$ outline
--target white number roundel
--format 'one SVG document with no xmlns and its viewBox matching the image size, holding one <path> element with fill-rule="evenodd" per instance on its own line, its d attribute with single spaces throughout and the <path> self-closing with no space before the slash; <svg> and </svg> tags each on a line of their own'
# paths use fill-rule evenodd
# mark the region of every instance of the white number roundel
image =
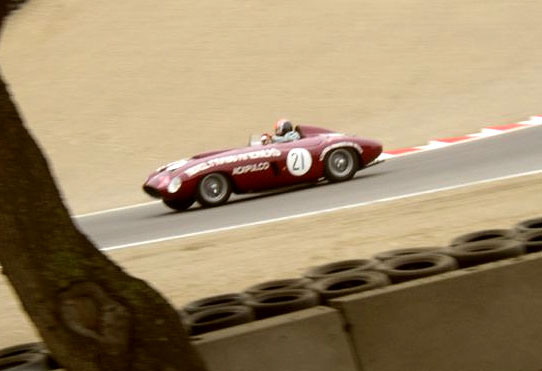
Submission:
<svg viewBox="0 0 542 371">
<path fill-rule="evenodd" d="M 306 174 L 310 169 L 312 165 L 312 157 L 309 151 L 303 148 L 294 148 L 289 151 L 287 158 L 287 167 L 290 173 L 295 176 L 301 176 Z"/>
</svg>

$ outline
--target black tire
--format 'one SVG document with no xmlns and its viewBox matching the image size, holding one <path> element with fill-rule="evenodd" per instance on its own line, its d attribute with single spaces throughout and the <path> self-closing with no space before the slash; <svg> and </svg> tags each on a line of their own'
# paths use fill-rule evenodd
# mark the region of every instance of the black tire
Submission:
<svg viewBox="0 0 542 371">
<path fill-rule="evenodd" d="M 307 289 L 291 289 L 289 290 L 276 290 L 264 293 L 256 294 L 249 298 L 245 303 L 253 309 L 257 319 L 262 319 L 283 314 L 317 306 L 320 301 L 318 294 L 314 291 Z"/>
<path fill-rule="evenodd" d="M 426 277 L 443 273 L 457 269 L 458 265 L 456 261 L 453 257 L 442 254 L 430 253 L 420 253 L 405 256 L 401 256 L 384 261 L 379 267 L 379 271 L 386 273 L 393 283 L 399 283 L 415 279 Z"/>
<path fill-rule="evenodd" d="M 508 229 L 488 229 L 486 230 L 482 230 L 469 233 L 458 236 L 452 239 L 450 243 L 451 246 L 459 245 L 467 243 L 479 242 L 484 241 L 490 240 L 494 240 L 513 239 L 516 234 L 514 230 Z"/>
<path fill-rule="evenodd" d="M 330 277 L 319 280 L 312 284 L 310 288 L 318 292 L 322 300 L 326 301 L 333 298 L 370 290 L 389 285 L 391 282 L 387 275 L 381 272 L 373 271 L 362 271 L 353 273 Z"/>
<path fill-rule="evenodd" d="M 232 192 L 232 188 L 230 180 L 224 174 L 215 172 L 206 175 L 200 180 L 197 187 L 196 198 L 199 203 L 204 207 L 213 207 L 221 205 L 227 202 Z"/>
<path fill-rule="evenodd" d="M 57 371 L 63 370 L 63 368 L 57 361 L 54 357 L 54 355 L 48 352 L 46 354 L 46 358 L 47 370 L 59 370 Z"/>
<path fill-rule="evenodd" d="M 190 199 L 186 200 L 183 199 L 179 200 L 163 200 L 163 203 L 170 208 L 178 211 L 182 211 L 186 210 L 192 206 L 195 202 L 195 199 Z"/>
<path fill-rule="evenodd" d="M 337 148 L 325 156 L 324 163 L 324 172 L 325 178 L 332 182 L 337 182 L 351 179 L 359 169 L 359 157 L 354 151 L 348 148 Z"/>
<path fill-rule="evenodd" d="M 522 233 L 518 239 L 523 242 L 527 253 L 531 253 L 538 252 L 542 251 L 542 229 L 540 230 L 535 230 L 528 232 Z"/>
<path fill-rule="evenodd" d="M 440 253 L 443 247 L 415 247 L 413 248 L 404 248 L 388 250 L 375 254 L 373 258 L 380 261 L 385 261 L 394 258 L 402 256 L 406 256 L 421 253 Z"/>
<path fill-rule="evenodd" d="M 223 307 L 213 308 L 203 310 L 189 315 L 186 320 L 190 335 L 193 336 L 246 323 L 254 321 L 255 317 L 252 309 L 247 306 L 227 306 Z"/>
<path fill-rule="evenodd" d="M 22 353 L 8 357 L 4 357 L 0 358 L 0 370 L 19 371 L 46 371 L 50 370 L 47 360 L 47 356 L 42 353 L 32 353 Z"/>
<path fill-rule="evenodd" d="M 32 342 L 30 343 L 26 343 L 13 346 L 0 349 L 0 359 L 2 358 L 15 356 L 26 353 L 41 353 L 47 350 L 43 342 Z"/>
<path fill-rule="evenodd" d="M 311 284 L 313 280 L 306 278 L 292 278 L 288 279 L 273 280 L 264 282 L 248 287 L 244 292 L 250 295 L 254 295 L 258 294 L 277 290 L 294 289 L 305 288 Z"/>
<path fill-rule="evenodd" d="M 11 12 L 15 11 L 21 8 L 27 1 L 28 0 L 8 0 L 7 5 L 6 5 L 8 13 Z"/>
<path fill-rule="evenodd" d="M 534 218 L 521 221 L 514 226 L 514 228 L 518 233 L 522 233 L 534 231 L 542 231 L 542 217 L 536 217 L 538 218 Z"/>
<path fill-rule="evenodd" d="M 325 278 L 332 276 L 368 270 L 376 268 L 377 261 L 370 259 L 354 259 L 352 260 L 344 260 L 330 263 L 309 268 L 304 274 L 304 278 L 305 277 L 315 280 Z"/>
<path fill-rule="evenodd" d="M 32 342 L 9 347 L 7 348 L 0 349 L 0 370 L 54 370 L 62 368 L 56 361 L 51 353 L 50 353 L 43 342 Z M 40 360 L 37 362 L 33 362 L 34 357 L 30 360 L 26 356 L 29 354 L 36 354 L 40 355 Z M 22 364 L 16 368 L 12 365 L 20 363 Z M 9 359 L 9 362 L 2 363 L 4 359 Z M 41 361 L 41 357 L 43 357 L 44 361 Z M 10 365 L 9 368 L 2 368 L 9 366 L 6 365 Z M 18 368 L 23 366 L 25 368 Z"/>
<path fill-rule="evenodd" d="M 196 312 L 213 308 L 217 308 L 221 307 L 243 305 L 246 300 L 248 296 L 242 293 L 229 293 L 225 294 L 207 297 L 190 302 L 183 307 L 182 310 L 187 313 L 191 314 Z"/>
<path fill-rule="evenodd" d="M 498 239 L 489 239 L 491 240 L 467 243 L 460 245 L 452 246 L 444 250 L 447 255 L 449 255 L 457 260 L 461 268 L 464 268 L 490 262 L 515 257 L 524 254 L 526 250 L 523 242 L 514 240 Z"/>
</svg>

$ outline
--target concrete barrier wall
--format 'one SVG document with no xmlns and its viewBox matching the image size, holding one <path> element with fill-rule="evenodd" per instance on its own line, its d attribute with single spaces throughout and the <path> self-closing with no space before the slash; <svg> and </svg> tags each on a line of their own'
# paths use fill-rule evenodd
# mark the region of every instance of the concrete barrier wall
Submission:
<svg viewBox="0 0 542 371">
<path fill-rule="evenodd" d="M 389 371 L 420 370 L 443 371 L 483 371 L 542 370 L 542 254 L 538 253 L 409 282 L 333 300 L 331 304 L 342 312 L 346 321 L 362 371 Z"/>
<path fill-rule="evenodd" d="M 200 352 L 210 371 L 357 371 L 351 345 L 344 329 L 342 318 L 337 310 L 326 307 L 316 307 L 304 310 L 201 335 L 193 343 Z"/>
<path fill-rule="evenodd" d="M 200 335 L 192 339 L 193 344 L 203 357 L 210 371 L 449 371 L 542 371 L 542 256 L 541 252 L 390 286 L 331 300 L 331 307 L 320 306 Z"/>
</svg>

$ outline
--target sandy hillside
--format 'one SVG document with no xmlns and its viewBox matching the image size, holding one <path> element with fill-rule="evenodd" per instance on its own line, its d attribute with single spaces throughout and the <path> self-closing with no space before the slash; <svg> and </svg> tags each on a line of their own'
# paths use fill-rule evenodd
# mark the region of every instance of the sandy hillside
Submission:
<svg viewBox="0 0 542 371">
<path fill-rule="evenodd" d="M 275 119 L 285 116 L 298 123 L 323 125 L 382 140 L 387 148 L 424 144 L 427 138 L 473 132 L 485 124 L 509 123 L 542 112 L 539 101 L 542 94 L 541 3 L 534 1 L 495 0 L 490 2 L 405 0 L 392 2 L 340 0 L 334 1 L 313 0 L 260 2 L 241 0 L 210 1 L 149 0 L 91 1 L 75 0 L 33 1 L 11 18 L 0 43 L 1 66 L 29 125 L 45 147 L 72 211 L 79 213 L 149 200 L 139 189 L 144 178 L 156 165 L 208 149 L 244 145 L 250 132 L 269 131 Z"/>
</svg>

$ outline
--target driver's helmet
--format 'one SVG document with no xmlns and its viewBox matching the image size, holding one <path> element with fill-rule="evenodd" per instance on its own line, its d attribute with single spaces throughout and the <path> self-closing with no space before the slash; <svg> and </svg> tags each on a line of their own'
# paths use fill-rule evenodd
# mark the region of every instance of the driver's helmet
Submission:
<svg viewBox="0 0 542 371">
<path fill-rule="evenodd" d="M 287 133 L 291 131 L 293 131 L 293 126 L 291 122 L 289 120 L 285 119 L 281 119 L 276 122 L 274 127 L 275 133 L 278 136 L 283 136 Z"/>
</svg>

